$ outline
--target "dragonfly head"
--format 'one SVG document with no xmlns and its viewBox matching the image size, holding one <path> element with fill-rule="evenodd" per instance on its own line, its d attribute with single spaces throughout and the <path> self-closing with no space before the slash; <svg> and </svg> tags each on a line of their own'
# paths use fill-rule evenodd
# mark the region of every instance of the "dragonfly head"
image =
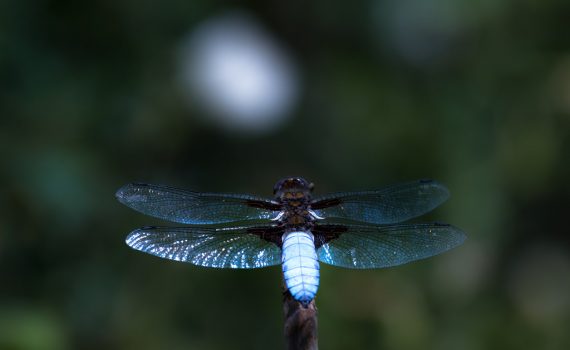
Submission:
<svg viewBox="0 0 570 350">
<path fill-rule="evenodd" d="M 275 184 L 274 189 L 274 194 L 276 199 L 287 201 L 293 200 L 297 200 L 310 199 L 314 184 L 300 177 L 290 177 L 282 179 Z"/>
</svg>

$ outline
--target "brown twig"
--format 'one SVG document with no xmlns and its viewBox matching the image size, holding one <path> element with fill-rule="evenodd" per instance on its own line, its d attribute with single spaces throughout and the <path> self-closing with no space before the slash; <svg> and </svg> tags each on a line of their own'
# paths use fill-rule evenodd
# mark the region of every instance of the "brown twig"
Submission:
<svg viewBox="0 0 570 350">
<path fill-rule="evenodd" d="M 317 308 L 313 299 L 306 308 L 299 302 L 293 298 L 285 285 L 283 285 L 283 307 L 285 320 L 284 329 L 284 335 L 287 346 L 287 350 L 318 350 L 318 336 L 317 331 L 318 327 L 317 316 Z"/>
</svg>

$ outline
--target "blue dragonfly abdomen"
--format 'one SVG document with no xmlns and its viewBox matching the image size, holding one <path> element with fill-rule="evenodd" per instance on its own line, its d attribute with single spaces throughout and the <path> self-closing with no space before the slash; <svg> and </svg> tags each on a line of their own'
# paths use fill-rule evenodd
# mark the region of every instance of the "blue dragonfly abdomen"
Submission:
<svg viewBox="0 0 570 350">
<path fill-rule="evenodd" d="M 308 305 L 315 296 L 319 285 L 319 265 L 314 242 L 314 237 L 310 232 L 298 231 L 294 231 L 283 234 L 282 255 L 282 266 L 285 283 L 290 292 L 293 297 L 304 305 Z"/>
</svg>

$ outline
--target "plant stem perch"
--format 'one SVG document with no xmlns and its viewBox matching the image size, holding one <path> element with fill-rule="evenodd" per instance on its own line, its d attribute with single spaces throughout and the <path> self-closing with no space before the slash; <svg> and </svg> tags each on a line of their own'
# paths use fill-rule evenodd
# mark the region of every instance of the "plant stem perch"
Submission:
<svg viewBox="0 0 570 350">
<path fill-rule="evenodd" d="M 318 336 L 317 331 L 318 327 L 317 316 L 317 310 L 314 298 L 306 308 L 299 302 L 293 298 L 284 283 L 283 286 L 283 307 L 285 320 L 284 329 L 284 333 L 287 350 L 318 350 Z"/>
</svg>

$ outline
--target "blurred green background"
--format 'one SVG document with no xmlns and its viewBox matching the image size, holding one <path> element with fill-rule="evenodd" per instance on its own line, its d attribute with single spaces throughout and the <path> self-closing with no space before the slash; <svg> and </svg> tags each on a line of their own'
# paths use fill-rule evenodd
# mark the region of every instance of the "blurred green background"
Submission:
<svg viewBox="0 0 570 350">
<path fill-rule="evenodd" d="M 568 227 L 570 176 L 570 3 L 562 0 L 532 1 L 383 0 L 342 2 L 224 1 L 95 1 L 3 0 L 0 4 L 0 177 L 3 184 L 0 199 L 0 349 L 277 349 L 283 347 L 280 267 L 257 270 L 216 270 L 163 260 L 128 249 L 123 239 L 135 227 L 164 223 L 120 206 L 113 194 L 121 185 L 134 181 L 167 184 L 201 191 L 240 192 L 269 196 L 274 182 L 287 175 L 301 175 L 316 183 L 316 193 L 369 189 L 420 178 L 434 178 L 448 185 L 452 198 L 423 220 L 446 221 L 464 229 L 469 238 L 461 248 L 428 260 L 386 270 L 354 271 L 322 266 L 318 297 L 320 347 L 326 349 L 570 349 L 570 231 Z M 287 103 L 258 112 L 216 112 L 194 91 L 198 73 L 185 74 L 196 47 L 187 44 L 201 24 L 237 15 L 284 58 L 290 91 Z M 253 106 L 267 100 L 263 93 L 285 83 L 271 79 L 252 99 Z M 242 78 L 280 70 L 269 63 L 269 70 L 257 72 L 255 65 Z M 227 89 L 240 89 L 242 82 L 230 82 Z M 223 103 L 223 97 L 209 91 L 208 96 Z M 246 116 L 238 127 L 231 120 Z"/>
</svg>

